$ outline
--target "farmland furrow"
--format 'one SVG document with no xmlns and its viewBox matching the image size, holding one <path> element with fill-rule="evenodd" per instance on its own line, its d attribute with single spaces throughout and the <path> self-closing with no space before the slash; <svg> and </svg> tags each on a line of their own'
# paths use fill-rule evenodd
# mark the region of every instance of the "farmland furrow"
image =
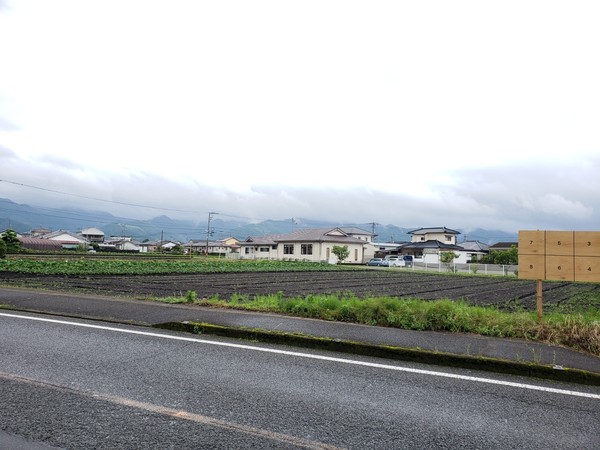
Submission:
<svg viewBox="0 0 600 450">
<path fill-rule="evenodd" d="M 312 294 L 334 294 L 350 292 L 360 297 L 373 296 L 391 296 L 420 298 L 430 300 L 442 298 L 463 299 L 471 303 L 482 305 L 495 305 L 501 308 L 514 308 L 535 309 L 536 289 L 534 282 L 512 278 L 471 276 L 459 276 L 444 274 L 431 274 L 400 270 L 366 270 L 341 272 L 266 272 L 210 273 L 161 275 L 49 276 L 19 274 L 0 272 L 0 282 L 4 285 L 14 285 L 55 289 L 109 295 L 121 295 L 139 297 L 159 297 L 184 295 L 188 291 L 195 291 L 200 298 L 218 295 L 222 298 L 227 298 L 234 293 L 252 296 L 282 292 L 286 296 L 302 296 Z M 600 285 L 544 282 L 544 305 L 568 304 L 576 293 L 591 293 L 588 298 L 597 298 Z"/>
</svg>

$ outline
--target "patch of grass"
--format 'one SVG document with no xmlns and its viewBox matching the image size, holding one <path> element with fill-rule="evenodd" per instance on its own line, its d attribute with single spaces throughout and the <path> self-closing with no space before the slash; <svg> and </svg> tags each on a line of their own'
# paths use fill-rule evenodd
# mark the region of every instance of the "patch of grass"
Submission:
<svg viewBox="0 0 600 450">
<path fill-rule="evenodd" d="M 222 299 L 218 296 L 202 299 L 188 293 L 177 301 L 173 298 L 158 300 L 173 303 L 189 302 L 207 306 L 241 309 L 256 311 L 281 313 L 301 317 L 399 328 L 424 331 L 443 331 L 480 334 L 486 336 L 527 339 L 565 346 L 600 356 L 600 310 L 591 307 L 588 311 L 569 314 L 554 312 L 546 314 L 541 322 L 537 319 L 537 313 L 520 310 L 513 312 L 503 311 L 493 307 L 472 306 L 463 301 L 455 301 L 447 299 L 432 301 L 391 297 L 371 297 L 361 298 L 349 292 L 337 294 L 319 295 L 307 295 L 303 297 L 284 297 L 283 293 L 268 295 L 250 296 L 238 294 L 232 295 L 230 299 Z"/>
</svg>

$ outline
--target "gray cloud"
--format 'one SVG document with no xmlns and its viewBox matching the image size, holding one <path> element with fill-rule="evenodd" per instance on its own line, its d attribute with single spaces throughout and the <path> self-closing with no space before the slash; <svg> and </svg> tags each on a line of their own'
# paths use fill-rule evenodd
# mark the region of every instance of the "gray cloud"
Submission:
<svg viewBox="0 0 600 450">
<path fill-rule="evenodd" d="M 513 232 L 522 229 L 598 229 L 600 218 L 600 157 L 558 165 L 540 164 L 532 167 L 508 166 L 479 169 L 465 169 L 449 174 L 452 181 L 428 187 L 430 194 L 422 194 L 424 187 L 414 185 L 404 193 L 392 193 L 369 186 L 347 189 L 292 188 L 284 186 L 257 185 L 247 192 L 239 192 L 225 188 L 205 185 L 200 181 L 176 181 L 145 172 L 124 174 L 99 172 L 59 158 L 45 158 L 33 166 L 21 160 L 9 149 L 0 146 L 0 156 L 3 166 L 3 177 L 20 184 L 2 183 L 2 196 L 17 202 L 56 207 L 72 206 L 92 210 L 106 210 L 120 217 L 147 218 L 163 215 L 204 223 L 208 211 L 254 220 L 279 219 L 298 217 L 345 223 L 377 222 L 383 225 L 392 224 L 403 227 L 446 226 L 453 228 L 486 228 Z M 381 182 L 374 179 L 373 186 L 381 186 Z M 37 186 L 44 189 L 35 189 L 23 185 Z M 396 187 L 402 181 L 398 176 Z"/>
</svg>

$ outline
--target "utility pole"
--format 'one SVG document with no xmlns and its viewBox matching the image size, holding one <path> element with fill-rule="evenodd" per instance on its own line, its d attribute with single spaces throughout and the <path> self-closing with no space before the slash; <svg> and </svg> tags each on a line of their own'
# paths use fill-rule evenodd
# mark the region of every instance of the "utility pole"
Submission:
<svg viewBox="0 0 600 450">
<path fill-rule="evenodd" d="M 381 224 L 374 222 L 370 222 L 372 223 L 368 223 L 372 226 L 372 233 L 374 237 L 375 235 L 375 227 Z"/>
<path fill-rule="evenodd" d="M 212 233 L 211 230 L 211 226 L 212 216 L 219 213 L 213 212 L 209 212 L 208 215 L 208 219 L 206 237 L 206 242 L 205 255 L 208 256 L 209 237 Z"/>
</svg>

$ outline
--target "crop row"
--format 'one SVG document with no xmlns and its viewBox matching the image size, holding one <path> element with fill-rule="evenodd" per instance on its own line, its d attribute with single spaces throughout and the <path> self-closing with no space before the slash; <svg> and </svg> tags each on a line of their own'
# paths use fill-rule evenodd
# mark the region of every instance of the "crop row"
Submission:
<svg viewBox="0 0 600 450">
<path fill-rule="evenodd" d="M 225 273 L 285 271 L 300 271 L 304 270 L 317 271 L 325 271 L 340 270 L 341 266 L 304 262 L 261 261 L 213 259 L 149 260 L 134 260 L 130 259 L 114 260 L 105 260 L 84 258 L 72 259 L 65 259 L 42 260 L 24 259 L 16 259 L 0 260 L 0 271 L 49 275 L 137 275 L 191 273 Z"/>
</svg>

